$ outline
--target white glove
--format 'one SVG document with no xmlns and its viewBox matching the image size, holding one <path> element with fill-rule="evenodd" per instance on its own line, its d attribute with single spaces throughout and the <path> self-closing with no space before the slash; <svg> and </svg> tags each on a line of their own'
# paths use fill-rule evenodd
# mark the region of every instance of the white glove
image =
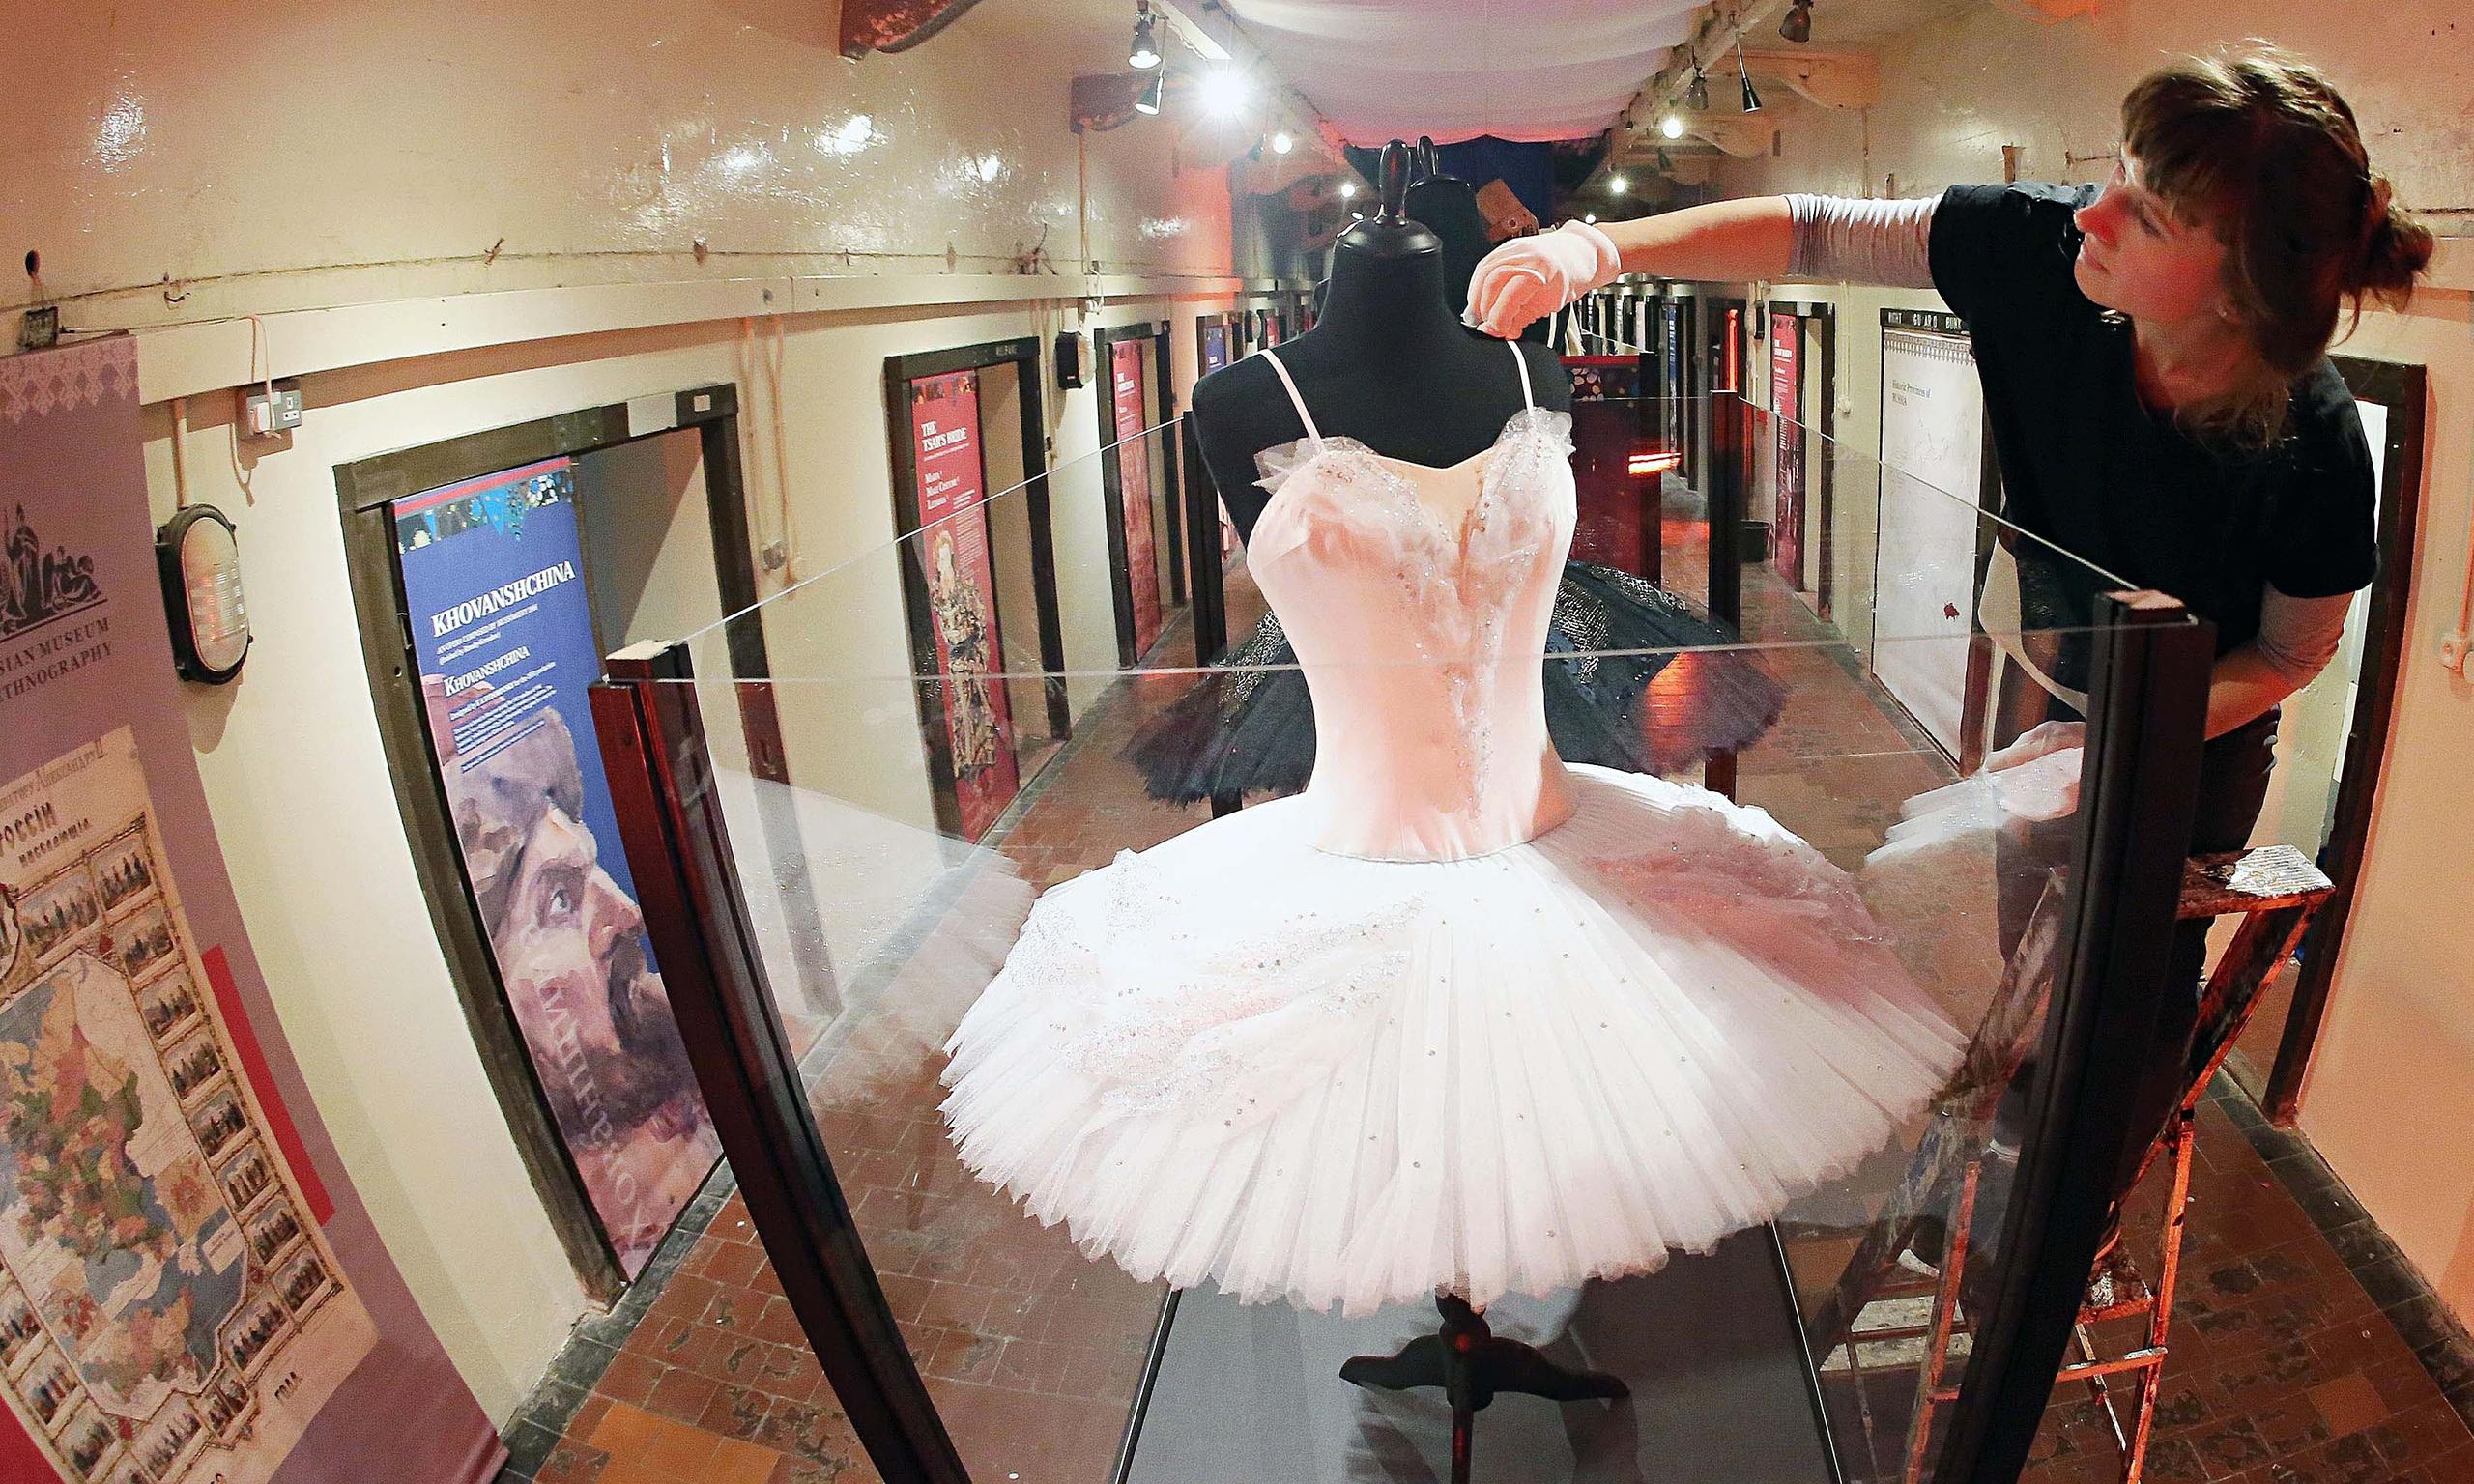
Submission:
<svg viewBox="0 0 2474 1484">
<path fill-rule="evenodd" d="M 2056 720 L 2040 724 L 1985 759 L 1984 771 L 1999 772 L 2021 766 L 2055 752 L 2084 747 L 2085 723 Z"/>
<path fill-rule="evenodd" d="M 1465 321 L 1475 328 L 1504 338 L 1515 337 L 1531 322 L 1569 304 L 1622 274 L 1620 252 L 1608 234 L 1591 224 L 1571 219 L 1554 231 L 1511 241 L 1494 249 L 1478 265 L 1472 276 Z"/>
</svg>

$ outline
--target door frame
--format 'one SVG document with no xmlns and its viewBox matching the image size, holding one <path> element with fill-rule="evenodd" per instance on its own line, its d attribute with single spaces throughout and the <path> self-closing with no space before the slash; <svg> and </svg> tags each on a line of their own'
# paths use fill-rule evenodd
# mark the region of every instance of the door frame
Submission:
<svg viewBox="0 0 2474 1484">
<path fill-rule="evenodd" d="M 2393 726 L 2397 692 L 2402 675 L 2426 465 L 2429 374 L 2422 365 L 2341 356 L 2331 357 L 2355 396 L 2388 408 L 2385 446 L 2372 451 L 2381 462 L 2378 571 L 2371 587 L 2362 664 L 2323 865 L 2334 888 L 2307 931 L 2282 1040 L 2261 1099 L 2264 1115 L 2283 1127 L 2296 1123 L 2307 1079 L 2322 1030 L 2369 840 Z"/>
<path fill-rule="evenodd" d="M 550 1106 L 532 1055 L 518 1028 L 462 855 L 421 701 L 390 508 L 397 499 L 556 458 L 580 456 L 688 429 L 699 435 L 721 608 L 743 615 L 758 603 L 758 586 L 739 442 L 737 386 L 721 382 L 590 408 L 337 464 L 333 469 L 365 676 L 414 868 L 465 1021 L 517 1149 L 565 1255 L 589 1297 L 607 1304 L 628 1284 Z M 780 778 L 784 750 L 768 686 L 736 684 L 751 763 L 761 777 Z M 761 680 L 770 673 L 761 623 L 731 623 L 726 640 L 734 680 Z"/>
<path fill-rule="evenodd" d="M 1131 569 L 1126 553 L 1121 468 L 1117 458 L 1107 454 L 1117 443 L 1111 355 L 1115 345 L 1148 339 L 1154 346 L 1150 368 L 1159 428 L 1174 424 L 1176 400 L 1171 373 L 1171 320 L 1161 319 L 1094 330 L 1094 373 L 1102 476 L 1119 662 L 1124 669 L 1136 669 L 1142 657 L 1136 647 Z M 1172 439 L 1156 440 L 1162 455 L 1153 460 L 1167 517 L 1154 538 L 1167 547 L 1168 576 L 1163 597 L 1163 633 L 1166 629 L 1171 610 L 1186 604 L 1182 491 Z"/>
</svg>

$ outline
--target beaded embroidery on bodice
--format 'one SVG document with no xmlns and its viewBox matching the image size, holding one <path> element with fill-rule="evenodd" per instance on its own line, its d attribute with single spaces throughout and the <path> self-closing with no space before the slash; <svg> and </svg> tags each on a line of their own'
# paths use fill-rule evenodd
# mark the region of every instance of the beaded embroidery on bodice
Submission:
<svg viewBox="0 0 2474 1484">
<path fill-rule="evenodd" d="M 1305 800 L 1318 812 L 1315 843 L 1335 853 L 1382 859 L 1443 860 L 1485 854 L 1534 839 L 1570 816 L 1572 785 L 1547 736 L 1539 667 L 1575 518 L 1569 414 L 1536 407 L 1518 345 L 1512 346 L 1525 402 L 1486 451 L 1447 469 L 1385 457 L 1350 437 L 1323 438 L 1278 354 L 1263 351 L 1290 395 L 1307 436 L 1257 455 L 1269 499 L 1249 547 L 1250 568 L 1288 635 L 1312 695 L 1318 746 Z"/>
</svg>

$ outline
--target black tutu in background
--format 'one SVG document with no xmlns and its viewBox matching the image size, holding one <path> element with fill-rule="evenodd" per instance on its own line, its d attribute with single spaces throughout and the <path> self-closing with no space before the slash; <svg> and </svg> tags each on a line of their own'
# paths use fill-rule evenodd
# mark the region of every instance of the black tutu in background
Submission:
<svg viewBox="0 0 2474 1484">
<path fill-rule="evenodd" d="M 1696 766 L 1713 753 L 1740 750 L 1761 737 L 1782 713 L 1784 689 L 1751 650 L 1707 648 L 1739 642 L 1734 631 L 1684 600 L 1635 575 L 1597 563 L 1568 562 L 1554 607 L 1542 674 L 1546 721 L 1557 753 L 1564 760 L 1664 777 Z M 1219 795 L 1291 794 L 1307 786 L 1315 755 L 1315 730 L 1309 686 L 1276 616 L 1268 614 L 1216 671 L 1138 730 L 1120 756 L 1139 769 L 1154 799 L 1184 805 Z"/>
</svg>

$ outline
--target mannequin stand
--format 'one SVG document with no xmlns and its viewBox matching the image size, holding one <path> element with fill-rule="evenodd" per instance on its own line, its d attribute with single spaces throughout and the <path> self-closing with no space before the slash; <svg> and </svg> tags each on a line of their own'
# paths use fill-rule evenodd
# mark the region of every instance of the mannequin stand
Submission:
<svg viewBox="0 0 2474 1484">
<path fill-rule="evenodd" d="M 1452 1412 L 1451 1470 L 1452 1484 L 1469 1484 L 1475 1413 L 1488 1406 L 1501 1393 L 1531 1395 L 1558 1402 L 1626 1397 L 1629 1389 L 1622 1380 L 1608 1373 L 1577 1371 L 1562 1366 L 1527 1344 L 1493 1336 L 1482 1315 L 1458 1296 L 1439 1291 L 1435 1299 L 1443 1323 L 1437 1334 L 1419 1336 L 1392 1356 L 1359 1356 L 1342 1364 L 1340 1375 L 1349 1384 L 1396 1391 L 1426 1386 L 1442 1387 Z"/>
</svg>

